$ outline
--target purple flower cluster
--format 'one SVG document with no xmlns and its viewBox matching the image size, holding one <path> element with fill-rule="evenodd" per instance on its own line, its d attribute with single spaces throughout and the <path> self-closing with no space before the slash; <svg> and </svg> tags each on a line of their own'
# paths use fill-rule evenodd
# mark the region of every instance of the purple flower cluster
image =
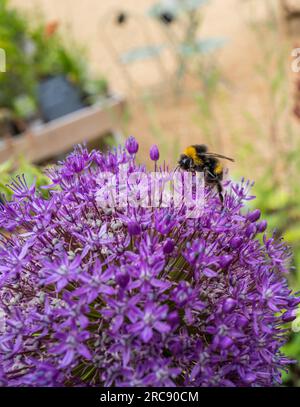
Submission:
<svg viewBox="0 0 300 407">
<path fill-rule="evenodd" d="M 223 208 L 214 189 L 206 187 L 205 208 L 198 219 L 187 219 L 184 205 L 165 207 L 100 207 L 97 202 L 98 176 L 107 170 L 117 175 L 121 165 L 127 164 L 130 172 L 147 174 L 147 170 L 134 161 L 139 144 L 131 137 L 126 144 L 127 150 L 120 147 L 107 154 L 79 147 L 60 164 L 48 172 L 53 182 L 47 200 L 32 186 L 28 187 L 23 176 L 12 183 L 13 199 L 1 206 L 0 217 L 1 234 L 0 239 L 0 383 L 5 386 L 271 386 L 280 383 L 282 370 L 290 363 L 279 351 L 285 340 L 286 322 L 292 320 L 299 299 L 291 295 L 285 275 L 289 259 L 289 252 L 283 242 L 263 235 L 267 223 L 259 220 L 260 211 L 250 212 L 244 207 L 251 185 L 243 180 L 239 185 L 228 181 L 225 190 Z M 154 148 L 151 154 L 152 161 L 158 159 L 160 153 Z"/>
</svg>

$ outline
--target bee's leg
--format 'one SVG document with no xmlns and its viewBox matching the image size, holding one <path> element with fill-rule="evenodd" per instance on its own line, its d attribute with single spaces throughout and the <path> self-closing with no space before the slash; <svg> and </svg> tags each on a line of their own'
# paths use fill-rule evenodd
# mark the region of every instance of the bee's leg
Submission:
<svg viewBox="0 0 300 407">
<path fill-rule="evenodd" d="M 211 173 L 209 169 L 205 167 L 203 171 L 204 172 L 205 180 L 208 184 L 212 182 L 213 181 L 215 181 L 215 175 Z"/>
<path fill-rule="evenodd" d="M 219 196 L 222 206 L 223 208 L 224 206 L 224 199 L 223 195 L 222 191 L 223 193 L 223 189 L 222 185 L 218 179 L 217 184 L 217 189 Z"/>
<path fill-rule="evenodd" d="M 218 177 L 217 177 L 207 169 L 205 169 L 205 176 L 209 175 L 210 178 L 209 183 L 210 183 L 213 181 L 216 185 L 218 193 L 222 205 L 222 209 L 224 207 L 223 202 L 224 204 L 224 198 L 222 192 L 223 192 L 223 188 L 221 183 Z"/>
</svg>

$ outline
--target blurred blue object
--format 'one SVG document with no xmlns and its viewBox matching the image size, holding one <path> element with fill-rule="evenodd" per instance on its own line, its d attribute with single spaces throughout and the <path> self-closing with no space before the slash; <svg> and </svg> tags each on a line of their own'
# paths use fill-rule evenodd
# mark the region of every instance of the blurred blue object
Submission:
<svg viewBox="0 0 300 407">
<path fill-rule="evenodd" d="M 159 56 L 164 47 L 163 45 L 156 46 L 154 45 L 148 45 L 150 46 L 141 47 L 133 49 L 130 50 L 120 56 L 120 59 L 122 63 L 127 64 L 147 59 L 153 58 Z"/>
<path fill-rule="evenodd" d="M 81 98 L 81 92 L 78 88 L 68 81 L 66 77 L 62 75 L 59 75 L 43 79 L 39 85 L 38 92 L 38 97 L 41 113 L 44 121 L 47 122 L 53 120 L 80 109 L 84 107 Z"/>
<path fill-rule="evenodd" d="M 156 3 L 148 9 L 148 14 L 153 17 L 159 17 L 162 13 L 167 12 L 171 13 L 175 16 L 178 16 L 180 13 L 192 11 L 196 10 L 210 1 L 208 0 L 163 0 Z"/>
</svg>

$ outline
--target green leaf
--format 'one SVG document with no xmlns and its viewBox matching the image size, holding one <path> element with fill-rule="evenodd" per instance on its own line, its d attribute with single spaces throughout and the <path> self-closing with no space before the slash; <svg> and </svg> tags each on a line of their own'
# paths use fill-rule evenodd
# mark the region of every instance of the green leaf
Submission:
<svg viewBox="0 0 300 407">
<path fill-rule="evenodd" d="M 300 241 L 300 222 L 299 224 L 291 228 L 287 231 L 285 232 L 284 237 L 287 242 L 291 244 L 295 243 Z"/>
</svg>

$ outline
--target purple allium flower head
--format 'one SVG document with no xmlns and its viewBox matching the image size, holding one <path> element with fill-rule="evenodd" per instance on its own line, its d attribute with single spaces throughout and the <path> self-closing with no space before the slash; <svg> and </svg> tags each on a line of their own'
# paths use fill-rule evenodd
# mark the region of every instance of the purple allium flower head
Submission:
<svg viewBox="0 0 300 407">
<path fill-rule="evenodd" d="M 290 363 L 280 350 L 286 339 L 286 323 L 294 318 L 299 299 L 291 294 L 285 278 L 291 254 L 283 242 L 275 237 L 257 236 L 265 231 L 266 223 L 259 220 L 258 212 L 248 215 L 245 206 L 249 199 L 250 183 L 243 181 L 239 184 L 224 181 L 224 208 L 214 188 L 206 187 L 204 209 L 198 218 L 187 218 L 185 206 L 159 204 L 152 207 L 131 205 L 100 206 L 102 196 L 105 201 L 111 196 L 111 188 L 116 185 L 121 194 L 125 187 L 136 188 L 127 178 L 117 183 L 114 178 L 126 163 L 129 174 L 135 173 L 141 177 L 149 175 L 145 167 L 136 164 L 133 156 L 138 146 L 131 141 L 107 154 L 79 147 L 56 167 L 48 171 L 53 183 L 47 199 L 21 177 L 13 182 L 14 197 L 0 206 L 0 226 L 4 232 L 0 238 L 0 385 L 7 386 L 270 386 L 280 383 L 282 370 Z M 154 150 L 151 159 L 158 160 L 158 154 Z M 99 193 L 99 188 L 104 186 L 104 194 Z"/>
<path fill-rule="evenodd" d="M 158 161 L 159 159 L 160 153 L 159 155 L 159 150 L 157 146 L 158 145 L 153 145 L 150 150 L 150 157 L 152 161 Z"/>
<path fill-rule="evenodd" d="M 132 136 L 131 136 L 126 140 L 125 145 L 126 149 L 128 152 L 128 153 L 132 155 L 137 153 L 139 146 L 137 140 Z"/>
</svg>

